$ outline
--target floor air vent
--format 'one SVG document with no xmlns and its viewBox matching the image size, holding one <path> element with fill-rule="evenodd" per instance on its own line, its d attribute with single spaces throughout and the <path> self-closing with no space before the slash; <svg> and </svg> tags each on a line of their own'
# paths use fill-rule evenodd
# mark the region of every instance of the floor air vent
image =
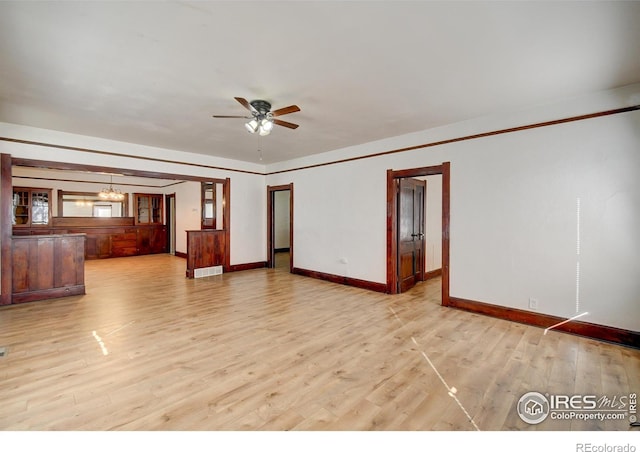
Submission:
<svg viewBox="0 0 640 452">
<path fill-rule="evenodd" d="M 194 273 L 194 277 L 197 278 L 207 277 L 210 276 L 219 275 L 223 273 L 223 267 L 221 266 L 215 266 L 211 267 L 208 267 L 195 269 Z"/>
</svg>

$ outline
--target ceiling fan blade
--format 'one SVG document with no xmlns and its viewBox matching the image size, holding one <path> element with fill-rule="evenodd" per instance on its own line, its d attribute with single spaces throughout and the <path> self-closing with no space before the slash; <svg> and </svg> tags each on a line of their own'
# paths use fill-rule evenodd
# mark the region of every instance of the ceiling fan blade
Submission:
<svg viewBox="0 0 640 452">
<path fill-rule="evenodd" d="M 300 111 L 300 108 L 296 105 L 292 105 L 290 106 L 281 108 L 271 112 L 272 116 L 279 116 L 296 112 Z"/>
<path fill-rule="evenodd" d="M 213 115 L 214 118 L 246 118 L 248 119 L 249 117 L 244 116 L 228 115 Z"/>
<path fill-rule="evenodd" d="M 243 98 L 239 97 L 234 97 L 235 101 L 236 100 L 241 104 L 247 109 L 252 112 L 256 111 L 255 110 L 247 100 Z"/>
<path fill-rule="evenodd" d="M 299 127 L 299 125 L 285 121 L 284 121 L 277 119 L 273 119 L 274 124 L 275 124 L 286 127 L 291 129 L 295 129 Z"/>
</svg>

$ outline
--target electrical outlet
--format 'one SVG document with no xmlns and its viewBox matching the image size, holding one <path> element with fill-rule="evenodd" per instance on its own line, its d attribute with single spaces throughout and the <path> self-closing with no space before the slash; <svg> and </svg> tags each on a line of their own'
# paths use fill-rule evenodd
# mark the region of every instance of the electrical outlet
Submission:
<svg viewBox="0 0 640 452">
<path fill-rule="evenodd" d="M 529 298 L 529 308 L 533 310 L 537 310 L 538 308 L 538 300 L 534 298 Z"/>
</svg>

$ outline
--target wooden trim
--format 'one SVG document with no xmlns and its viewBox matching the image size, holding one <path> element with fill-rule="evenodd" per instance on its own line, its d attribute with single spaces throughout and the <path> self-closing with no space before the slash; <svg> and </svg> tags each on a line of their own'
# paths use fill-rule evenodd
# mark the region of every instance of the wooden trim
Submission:
<svg viewBox="0 0 640 452">
<path fill-rule="evenodd" d="M 442 306 L 448 306 L 450 301 L 450 162 L 444 162 L 442 165 L 442 268 Z"/>
<path fill-rule="evenodd" d="M 432 270 L 424 273 L 424 281 L 431 279 L 436 278 L 442 275 L 442 268 L 438 269 Z"/>
<path fill-rule="evenodd" d="M 233 272 L 249 270 L 264 268 L 268 265 L 266 261 L 260 261 L 258 262 L 247 263 L 241 264 L 235 264 L 230 266 L 228 270 L 224 270 L 228 272 Z"/>
<path fill-rule="evenodd" d="M 290 248 L 288 247 L 286 248 L 274 248 L 274 252 L 276 253 L 285 252 L 290 252 Z"/>
<path fill-rule="evenodd" d="M 80 285 L 68 286 L 21 293 L 15 293 L 12 297 L 12 303 L 15 304 L 36 301 L 58 298 L 76 295 L 83 295 L 86 293 L 84 284 Z"/>
<path fill-rule="evenodd" d="M 387 176 L 387 289 L 387 293 L 398 294 L 397 263 L 397 180 L 401 178 L 428 176 L 442 174 L 442 265 L 441 269 L 442 281 L 442 306 L 448 306 L 450 290 L 449 286 L 450 282 L 450 240 L 449 236 L 450 224 L 450 162 L 445 162 L 441 165 L 409 169 L 397 170 L 387 169 Z"/>
<path fill-rule="evenodd" d="M 620 108 L 575 116 L 554 120 L 541 122 L 520 126 L 480 133 L 422 144 L 386 151 L 321 163 L 266 173 L 266 175 L 272 175 L 332 165 L 399 153 L 437 146 L 503 134 L 556 125 L 566 123 L 590 119 L 617 114 L 640 110 L 640 104 L 633 106 Z"/>
<path fill-rule="evenodd" d="M 455 308 L 475 313 L 543 328 L 548 328 L 568 319 L 546 314 L 538 313 L 481 302 L 454 297 L 450 297 L 449 306 Z M 636 348 L 640 348 L 640 332 L 621 329 L 619 328 L 575 320 L 555 327 L 553 330 L 577 335 Z"/>
<path fill-rule="evenodd" d="M 289 254 L 290 259 L 289 266 L 289 271 L 292 272 L 294 267 L 294 187 L 293 183 L 289 183 L 290 188 L 289 211 L 290 218 L 289 233 L 289 243 L 290 247 Z"/>
<path fill-rule="evenodd" d="M 78 171 L 108 173 L 115 172 L 127 176 L 141 177 L 155 179 L 172 179 L 181 181 L 193 181 L 197 182 L 208 181 L 219 183 L 224 183 L 224 179 L 209 178 L 200 176 L 195 176 L 180 174 L 155 172 L 126 168 L 99 166 L 83 164 L 28 159 L 15 157 L 11 159 L 14 166 L 29 167 L 33 168 L 50 169 L 70 171 Z M 157 186 L 153 188 L 164 188 L 174 184 L 173 183 L 166 186 Z M 94 181 L 93 183 L 99 183 Z"/>
<path fill-rule="evenodd" d="M 274 195 L 271 186 L 267 186 L 267 254 L 267 268 L 274 268 L 275 262 L 273 245 L 274 239 Z"/>
<path fill-rule="evenodd" d="M 183 252 L 176 251 L 175 254 L 176 257 L 178 257 L 186 259 L 187 257 L 187 253 L 183 253 Z"/>
<path fill-rule="evenodd" d="M 169 194 L 165 194 L 164 199 L 165 220 L 164 224 L 165 224 L 166 235 L 165 242 L 165 251 L 170 253 L 171 240 L 174 235 L 177 239 L 177 234 L 175 229 L 176 219 L 174 216 L 175 212 L 176 192 Z M 173 202 L 174 209 L 173 216 L 170 207 Z M 175 247 L 175 239 L 173 245 Z M 175 249 L 174 251 L 175 256 Z"/>
<path fill-rule="evenodd" d="M 7 305 L 12 303 L 12 242 L 12 200 L 13 196 L 12 181 L 12 164 L 11 155 L 4 153 L 0 155 L 0 264 L 1 268 L 0 287 L 0 305 Z"/>
<path fill-rule="evenodd" d="M 387 172 L 387 216 L 386 220 L 387 234 L 387 293 L 394 294 L 398 293 L 397 288 L 397 243 L 396 239 L 397 233 L 397 183 L 394 177 L 394 171 L 390 169 Z"/>
<path fill-rule="evenodd" d="M 6 137 L 0 137 L 0 141 L 5 141 L 14 143 L 38 146 L 67 150 L 84 152 L 102 155 L 114 156 L 140 160 L 151 161 L 203 168 L 221 170 L 248 174 L 261 175 L 265 175 L 264 173 L 217 166 L 207 165 L 195 163 L 148 157 L 139 156 L 123 153 L 97 150 L 93 149 L 69 146 L 47 143 L 35 141 L 18 139 Z M 152 178 L 155 176 L 142 176 Z M 131 171 L 126 169 L 123 171 Z M 25 166 L 23 165 L 15 165 L 18 166 Z"/>
<path fill-rule="evenodd" d="M 441 164 L 436 166 L 432 166 L 399 170 L 394 170 L 393 173 L 394 178 L 398 179 L 403 178 L 414 178 L 427 176 L 440 175 L 444 172 Z"/>
<path fill-rule="evenodd" d="M 53 217 L 51 226 L 53 229 L 68 228 L 79 228 L 77 227 L 87 228 L 122 227 L 134 227 L 134 217 L 58 217 Z"/>
<path fill-rule="evenodd" d="M 26 176 L 12 175 L 13 180 L 20 179 L 29 181 L 32 180 L 37 180 L 61 182 L 67 182 L 100 185 L 105 186 L 106 182 L 92 180 L 80 179 L 67 179 L 52 177 L 38 177 Z M 114 185 L 120 186 L 162 189 L 181 184 L 186 182 L 186 180 L 178 180 L 170 183 L 161 185 L 139 184 L 135 184 L 127 182 L 119 182 Z M 55 168 L 46 168 L 50 170 Z"/>
<path fill-rule="evenodd" d="M 385 293 L 387 290 L 387 284 L 374 282 L 343 276 L 336 275 L 310 270 L 294 267 L 292 273 L 299 275 L 345 285 L 378 292 Z"/>
<path fill-rule="evenodd" d="M 225 254 L 224 271 L 230 271 L 231 267 L 230 261 L 231 257 L 230 255 L 231 243 L 230 225 L 231 221 L 230 214 L 231 208 L 230 210 L 231 201 L 230 196 L 231 190 L 230 186 L 231 182 L 231 178 L 226 178 L 223 185 L 223 226 L 225 233 Z"/>
</svg>

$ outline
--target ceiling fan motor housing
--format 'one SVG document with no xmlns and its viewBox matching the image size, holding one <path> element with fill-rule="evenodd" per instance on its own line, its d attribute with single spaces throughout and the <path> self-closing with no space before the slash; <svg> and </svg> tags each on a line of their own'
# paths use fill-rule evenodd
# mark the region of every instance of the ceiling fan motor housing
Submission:
<svg viewBox="0 0 640 452">
<path fill-rule="evenodd" d="M 250 104 L 258 113 L 262 115 L 266 115 L 271 109 L 271 105 L 269 102 L 262 100 L 254 100 L 250 102 Z"/>
</svg>

